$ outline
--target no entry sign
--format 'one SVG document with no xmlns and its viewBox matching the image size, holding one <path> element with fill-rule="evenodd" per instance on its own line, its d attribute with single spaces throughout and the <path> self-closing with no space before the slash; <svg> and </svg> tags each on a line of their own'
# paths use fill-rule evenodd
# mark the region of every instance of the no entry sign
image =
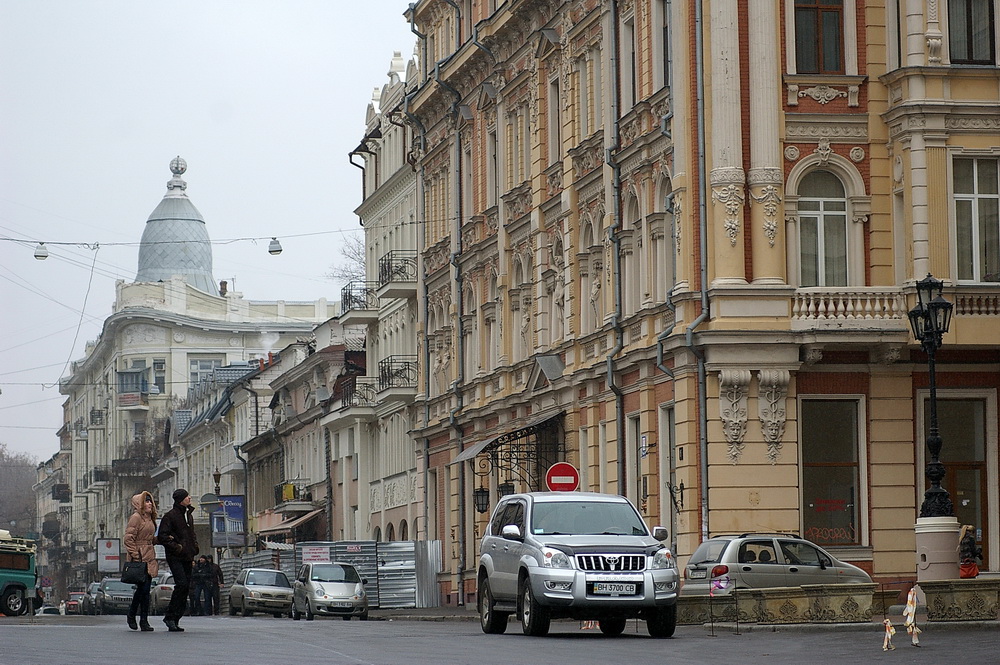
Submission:
<svg viewBox="0 0 1000 665">
<path fill-rule="evenodd" d="M 546 485 L 550 491 L 572 491 L 576 490 L 579 484 L 579 471 L 572 465 L 566 462 L 557 462 L 548 469 L 545 476 Z"/>
</svg>

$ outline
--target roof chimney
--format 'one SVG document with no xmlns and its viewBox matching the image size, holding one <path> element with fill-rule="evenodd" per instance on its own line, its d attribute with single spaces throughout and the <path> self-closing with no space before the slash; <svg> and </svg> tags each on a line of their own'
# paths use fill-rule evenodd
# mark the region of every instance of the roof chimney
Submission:
<svg viewBox="0 0 1000 665">
<path fill-rule="evenodd" d="M 226 296 L 228 289 L 228 284 L 226 280 L 220 281 L 219 292 L 220 296 Z"/>
</svg>

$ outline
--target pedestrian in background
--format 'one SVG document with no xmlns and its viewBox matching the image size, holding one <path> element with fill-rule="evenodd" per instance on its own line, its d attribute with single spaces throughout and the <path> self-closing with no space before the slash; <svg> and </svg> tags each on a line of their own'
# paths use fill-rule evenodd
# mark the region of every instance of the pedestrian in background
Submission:
<svg viewBox="0 0 1000 665">
<path fill-rule="evenodd" d="M 209 587 L 212 598 L 212 613 L 217 615 L 221 613 L 220 604 L 221 592 L 221 588 L 225 583 L 225 579 L 224 574 L 220 565 L 214 561 L 213 557 L 209 554 L 207 557 L 209 564 L 212 569 L 212 574 L 210 578 L 210 583 Z"/>
<path fill-rule="evenodd" d="M 148 622 L 151 583 L 152 579 L 158 572 L 158 564 L 154 550 L 156 528 L 157 510 L 152 496 L 147 490 L 131 497 L 131 504 L 134 510 L 127 523 L 124 539 L 128 560 L 146 562 L 146 575 L 144 581 L 136 585 L 127 617 L 127 625 L 131 630 L 154 631 Z M 135 619 L 138 612 L 139 620 L 138 626 Z"/>
<path fill-rule="evenodd" d="M 979 571 L 977 560 L 982 560 L 982 548 L 978 544 L 976 540 L 976 528 L 972 525 L 964 525 L 961 530 L 959 545 L 960 578 L 974 578 L 978 577 Z"/>
<path fill-rule="evenodd" d="M 190 614 L 193 616 L 199 616 L 211 614 L 211 598 L 209 588 L 210 576 L 212 571 L 207 559 L 206 555 L 200 555 L 197 560 L 192 571 L 193 585 L 193 592 L 190 599 Z"/>
<path fill-rule="evenodd" d="M 173 507 L 162 517 L 157 539 L 163 545 L 166 553 L 166 561 L 174 578 L 174 588 L 163 619 L 170 632 L 184 632 L 178 623 L 183 616 L 192 582 L 193 561 L 199 550 L 193 523 L 191 498 L 186 489 L 177 489 L 172 493 Z"/>
</svg>

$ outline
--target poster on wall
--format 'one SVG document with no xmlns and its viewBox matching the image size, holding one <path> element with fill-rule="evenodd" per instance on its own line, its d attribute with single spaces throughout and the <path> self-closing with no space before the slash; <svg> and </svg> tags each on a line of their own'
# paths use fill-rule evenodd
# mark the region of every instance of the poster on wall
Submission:
<svg viewBox="0 0 1000 665">
<path fill-rule="evenodd" d="M 211 524 L 212 547 L 220 548 L 225 547 L 245 547 L 245 520 L 244 499 L 243 495 L 219 495 L 219 505 L 213 509 L 210 516 Z"/>
<path fill-rule="evenodd" d="M 96 540 L 97 548 L 97 569 L 99 573 L 119 573 L 121 566 L 121 559 L 120 540 L 116 538 L 100 538 Z"/>
</svg>

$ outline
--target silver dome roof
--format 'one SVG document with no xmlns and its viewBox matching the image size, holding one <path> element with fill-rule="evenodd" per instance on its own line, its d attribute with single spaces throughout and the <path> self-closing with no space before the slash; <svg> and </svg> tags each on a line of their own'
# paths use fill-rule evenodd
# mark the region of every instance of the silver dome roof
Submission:
<svg viewBox="0 0 1000 665">
<path fill-rule="evenodd" d="M 136 282 L 150 282 L 165 281 L 176 275 L 183 277 L 186 283 L 204 292 L 216 293 L 216 285 L 212 273 L 212 249 L 204 219 L 185 193 L 186 183 L 180 176 L 187 170 L 186 162 L 178 156 L 169 164 L 173 176 L 167 184 L 167 192 L 149 217 L 140 244 Z"/>
</svg>

